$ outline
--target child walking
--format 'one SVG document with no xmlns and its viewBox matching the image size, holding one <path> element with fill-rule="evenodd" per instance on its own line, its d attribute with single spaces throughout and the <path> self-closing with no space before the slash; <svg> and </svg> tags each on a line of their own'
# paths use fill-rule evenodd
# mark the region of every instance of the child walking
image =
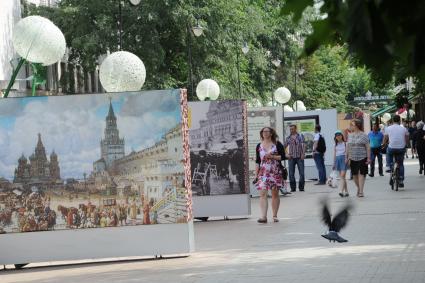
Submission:
<svg viewBox="0 0 425 283">
<path fill-rule="evenodd" d="M 334 138 L 335 142 L 334 153 L 334 161 L 333 170 L 335 170 L 339 172 L 340 178 L 340 188 L 341 190 L 339 194 L 342 197 L 348 197 L 349 195 L 347 187 L 346 176 L 347 167 L 348 159 L 346 159 L 346 144 L 342 132 L 338 130 L 338 131 L 335 132 L 335 136 Z"/>
</svg>

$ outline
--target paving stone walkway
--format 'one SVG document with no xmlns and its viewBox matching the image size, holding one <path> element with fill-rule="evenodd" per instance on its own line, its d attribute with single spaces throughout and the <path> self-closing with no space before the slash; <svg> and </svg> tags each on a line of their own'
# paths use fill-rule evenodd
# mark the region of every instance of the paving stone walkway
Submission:
<svg viewBox="0 0 425 283">
<path fill-rule="evenodd" d="M 0 282 L 35 282 L 39 283 L 58 282 L 244 282 L 395 282 L 425 282 L 425 175 L 419 176 L 417 160 L 408 160 L 406 166 L 407 179 L 405 182 L 406 188 L 398 192 L 391 191 L 388 184 L 388 175 L 383 177 L 377 176 L 367 179 L 364 199 L 355 197 L 354 183 L 349 182 L 350 198 L 355 206 L 349 225 L 341 234 L 350 241 L 344 244 L 329 243 L 319 235 L 326 230 L 319 220 L 319 199 L 328 196 L 334 211 L 346 201 L 338 196 L 337 191 L 326 186 L 315 186 L 309 182 L 305 192 L 297 192 L 291 196 L 281 197 L 280 223 L 257 224 L 258 210 L 258 199 L 252 199 L 253 216 L 248 219 L 239 220 L 199 222 L 195 223 L 196 252 L 186 258 L 146 261 L 83 264 L 63 266 L 50 266 L 41 268 L 34 265 L 22 270 L 0 270 Z"/>
</svg>

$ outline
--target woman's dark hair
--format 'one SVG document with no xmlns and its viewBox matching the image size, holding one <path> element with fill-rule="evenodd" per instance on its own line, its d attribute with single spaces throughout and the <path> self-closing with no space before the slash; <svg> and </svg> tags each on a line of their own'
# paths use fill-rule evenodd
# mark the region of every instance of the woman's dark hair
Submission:
<svg viewBox="0 0 425 283">
<path fill-rule="evenodd" d="M 361 131 L 363 131 L 363 122 L 359 119 L 352 119 L 351 122 L 353 122 L 357 128 Z"/>
<path fill-rule="evenodd" d="M 341 135 L 342 139 L 342 142 L 345 142 L 345 139 L 343 134 L 341 133 L 337 133 L 339 134 L 335 134 L 334 141 L 335 141 L 335 145 L 339 144 L 338 143 L 337 138 L 335 138 L 339 135 Z"/>
<path fill-rule="evenodd" d="M 263 132 L 266 128 L 267 129 L 270 131 L 271 137 L 272 142 L 275 144 L 277 143 L 277 137 L 278 137 L 276 132 L 273 128 L 269 127 L 265 127 L 261 129 L 260 134 L 261 140 L 265 139 L 264 138 L 263 136 Z"/>
</svg>

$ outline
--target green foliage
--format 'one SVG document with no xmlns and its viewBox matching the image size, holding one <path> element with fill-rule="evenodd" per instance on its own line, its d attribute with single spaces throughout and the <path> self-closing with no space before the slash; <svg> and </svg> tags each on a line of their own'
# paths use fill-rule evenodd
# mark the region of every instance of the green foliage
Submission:
<svg viewBox="0 0 425 283">
<path fill-rule="evenodd" d="M 286 0 L 281 10 L 283 15 L 292 15 L 296 23 L 306 10 L 316 4 L 316 8 L 320 15 L 316 20 L 312 22 L 313 32 L 307 37 L 304 50 L 306 55 L 310 55 L 322 45 L 344 42 L 348 44 L 348 50 L 357 57 L 361 65 L 365 65 L 373 71 L 376 77 L 385 83 L 391 81 L 396 72 L 395 68 L 401 68 L 405 74 L 404 78 L 412 75 L 425 80 L 425 28 L 425 12 L 423 1 L 417 0 L 408 1 L 390 0 L 381 1 L 369 0 L 325 0 L 318 2 L 311 0 Z M 317 6 L 320 2 L 321 7 Z"/>
<path fill-rule="evenodd" d="M 189 76 L 190 70 L 188 51 L 191 46 L 194 87 L 201 79 L 212 78 L 220 84 L 222 99 L 239 98 L 238 71 L 238 57 L 240 71 L 241 97 L 249 101 L 256 98 L 268 104 L 274 89 L 280 86 L 287 86 L 293 94 L 293 100 L 302 99 L 308 108 L 322 108 L 335 107 L 342 111 L 348 104 L 347 99 L 363 94 L 369 89 L 377 88 L 366 68 L 354 68 L 354 59 L 347 55 L 347 48 L 343 46 L 321 48 L 309 57 L 298 60 L 304 38 L 314 29 L 321 28 L 314 24 L 308 23 L 318 17 L 314 9 L 307 9 L 298 24 L 293 23 L 289 16 L 282 17 L 280 12 L 283 7 L 282 1 L 274 0 L 198 0 L 143 0 L 139 6 L 133 6 L 126 0 L 122 4 L 123 49 L 139 56 L 143 61 L 148 72 L 144 89 L 156 89 L 185 87 L 189 89 L 189 99 L 196 99 L 195 94 L 191 92 Z M 53 9 L 49 8 L 32 6 L 27 9 L 29 14 L 38 14 L 51 19 L 64 32 L 70 51 L 69 61 L 89 71 L 95 69 L 101 55 L 118 50 L 118 0 L 62 0 L 58 8 Z M 204 34 L 196 38 L 189 29 L 196 24 L 196 17 L 204 29 Z M 301 66 L 305 69 L 305 73 L 298 77 L 295 85 L 294 71 Z M 72 75 L 63 75 L 62 80 L 70 85 L 75 83 Z M 244 42 L 248 43 L 250 49 L 247 55 L 242 53 L 241 48 Z M 279 58 L 282 62 L 279 67 L 272 66 L 271 59 Z M 312 1 L 299 1 L 299 3 L 309 3 Z M 272 51 L 268 57 L 267 50 Z"/>
</svg>

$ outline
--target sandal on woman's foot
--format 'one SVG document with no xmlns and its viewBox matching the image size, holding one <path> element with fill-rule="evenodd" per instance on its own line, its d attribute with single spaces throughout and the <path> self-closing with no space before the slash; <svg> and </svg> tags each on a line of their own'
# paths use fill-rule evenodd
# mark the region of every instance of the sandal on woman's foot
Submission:
<svg viewBox="0 0 425 283">
<path fill-rule="evenodd" d="M 364 197 L 363 193 L 360 193 L 356 196 L 360 197 Z"/>
<path fill-rule="evenodd" d="M 267 223 L 267 218 L 260 218 L 256 221 L 259 223 Z"/>
<path fill-rule="evenodd" d="M 349 194 L 347 193 L 346 192 L 344 196 L 346 197 L 349 197 Z"/>
<path fill-rule="evenodd" d="M 273 218 L 274 223 L 275 222 L 279 222 L 279 220 L 277 216 L 276 216 L 274 217 Z"/>
<path fill-rule="evenodd" d="M 344 197 L 344 194 L 343 193 L 339 193 L 340 198 L 341 197 Z"/>
</svg>

